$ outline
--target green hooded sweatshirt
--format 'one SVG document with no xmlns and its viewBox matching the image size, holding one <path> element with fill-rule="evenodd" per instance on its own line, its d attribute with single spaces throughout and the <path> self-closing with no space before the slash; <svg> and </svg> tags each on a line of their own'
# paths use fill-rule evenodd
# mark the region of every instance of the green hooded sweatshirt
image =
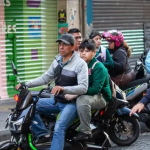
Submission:
<svg viewBox="0 0 150 150">
<path fill-rule="evenodd" d="M 109 75 L 107 70 L 104 65 L 100 62 L 97 63 L 93 69 L 92 68 L 93 64 L 97 61 L 95 57 L 89 62 L 88 67 L 88 71 L 89 83 L 89 87 L 87 92 L 86 95 L 95 95 L 101 93 L 106 101 L 108 102 L 111 101 L 112 97 L 109 81 Z"/>
</svg>

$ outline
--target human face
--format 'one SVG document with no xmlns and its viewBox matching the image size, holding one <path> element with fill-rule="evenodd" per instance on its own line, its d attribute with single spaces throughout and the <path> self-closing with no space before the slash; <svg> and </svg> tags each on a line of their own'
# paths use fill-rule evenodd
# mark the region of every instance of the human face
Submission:
<svg viewBox="0 0 150 150">
<path fill-rule="evenodd" d="M 94 40 L 96 44 L 96 48 L 99 48 L 101 44 L 101 37 L 97 35 L 98 36 L 96 36 L 92 39 Z"/>
<path fill-rule="evenodd" d="M 74 37 L 76 42 L 75 47 L 75 49 L 77 52 L 82 41 L 82 36 L 80 32 L 76 32 L 78 33 L 72 33 L 72 34 Z"/>
<path fill-rule="evenodd" d="M 72 53 L 72 52 L 74 48 L 74 46 L 66 44 L 63 42 L 59 42 L 59 54 L 63 57 L 67 57 L 73 54 Z"/>
<path fill-rule="evenodd" d="M 86 48 L 85 49 L 81 49 L 79 50 L 80 56 L 84 61 L 88 63 L 92 60 L 96 53 L 96 51 L 92 51 L 91 49 L 91 51 Z"/>
<path fill-rule="evenodd" d="M 112 41 L 108 41 L 109 49 L 113 49 L 112 50 L 115 48 L 114 42 Z"/>
</svg>

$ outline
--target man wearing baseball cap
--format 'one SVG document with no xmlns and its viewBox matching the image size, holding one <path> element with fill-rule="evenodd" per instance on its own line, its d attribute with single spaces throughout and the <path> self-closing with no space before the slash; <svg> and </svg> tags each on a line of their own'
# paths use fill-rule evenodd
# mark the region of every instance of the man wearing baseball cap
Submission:
<svg viewBox="0 0 150 150">
<path fill-rule="evenodd" d="M 56 122 L 52 141 L 51 145 L 50 150 L 64 150 L 65 134 L 67 127 L 74 121 L 77 116 L 76 107 L 76 103 L 70 99 L 67 99 L 65 96 L 66 94 L 79 95 L 86 93 L 88 86 L 88 70 L 87 65 L 84 60 L 79 57 L 74 51 L 75 40 L 74 37 L 70 34 L 64 34 L 55 42 L 58 42 L 59 48 L 59 55 L 55 57 L 55 59 L 48 70 L 41 76 L 26 83 L 25 83 L 29 88 L 46 84 L 55 79 L 55 85 L 50 94 L 55 95 L 50 98 L 40 98 L 36 106 L 37 113 L 36 113 L 34 117 L 33 122 L 38 122 L 38 124 L 33 123 L 31 127 L 34 134 L 37 140 L 35 140 L 35 145 L 40 145 L 43 143 L 49 142 L 50 140 L 50 136 L 42 120 L 39 115 L 40 114 L 46 114 L 57 113 L 61 112 L 59 118 Z M 17 89 L 21 86 L 20 84 L 16 86 L 16 90 Z"/>
</svg>

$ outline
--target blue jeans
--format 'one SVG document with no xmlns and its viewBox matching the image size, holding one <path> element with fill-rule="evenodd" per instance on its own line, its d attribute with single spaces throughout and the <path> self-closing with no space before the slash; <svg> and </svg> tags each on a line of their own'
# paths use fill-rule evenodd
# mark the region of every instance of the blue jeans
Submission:
<svg viewBox="0 0 150 150">
<path fill-rule="evenodd" d="M 39 124 L 33 123 L 32 123 L 31 127 L 33 132 L 36 137 L 40 137 L 44 135 L 48 134 L 48 132 L 40 116 L 38 115 L 41 114 L 49 115 L 52 113 L 57 113 L 61 112 L 60 113 L 59 119 L 56 122 L 55 126 L 54 131 L 52 142 L 50 149 L 51 150 L 63 150 L 65 141 L 65 132 L 66 130 L 76 118 L 77 116 L 76 103 L 74 102 L 65 104 L 63 103 L 58 102 L 55 106 L 54 104 L 55 102 L 53 96 L 50 98 L 45 98 L 39 99 L 38 104 L 37 102 L 36 109 L 37 111 L 33 119 L 33 121 L 39 122 L 37 123 Z"/>
</svg>

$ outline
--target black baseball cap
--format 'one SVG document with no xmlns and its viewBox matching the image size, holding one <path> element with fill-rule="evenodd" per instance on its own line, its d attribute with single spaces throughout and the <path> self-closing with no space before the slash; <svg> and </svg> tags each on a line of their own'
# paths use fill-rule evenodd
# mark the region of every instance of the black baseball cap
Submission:
<svg viewBox="0 0 150 150">
<path fill-rule="evenodd" d="M 65 43 L 66 44 L 70 45 L 71 43 L 71 45 L 75 45 L 75 38 L 70 34 L 64 34 L 55 42 L 61 42 L 61 41 Z"/>
</svg>

